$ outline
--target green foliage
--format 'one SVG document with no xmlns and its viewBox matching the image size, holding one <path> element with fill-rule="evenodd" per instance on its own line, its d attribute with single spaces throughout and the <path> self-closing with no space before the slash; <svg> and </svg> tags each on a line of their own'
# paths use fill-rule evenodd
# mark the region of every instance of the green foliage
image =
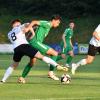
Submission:
<svg viewBox="0 0 100 100">
<path fill-rule="evenodd" d="M 51 29 L 50 33 L 49 34 L 45 40 L 44 42 L 49 44 L 52 43 L 59 43 L 61 41 L 61 37 L 64 31 L 68 25 L 70 21 L 70 20 L 75 22 L 75 28 L 74 32 L 73 41 L 76 41 L 80 43 L 88 43 L 92 35 L 92 33 L 99 23 L 100 21 L 100 16 L 96 16 L 94 17 L 90 16 L 88 17 L 79 17 L 71 19 L 70 19 L 66 17 L 62 17 L 62 21 L 59 27 L 55 29 Z M 6 15 L 7 16 L 3 15 L 1 16 L 0 17 L 1 21 L 0 19 L 0 43 L 4 43 L 7 42 L 5 43 L 9 42 L 8 37 L 7 39 L 7 34 L 11 28 L 10 25 L 11 20 L 18 18 L 20 18 L 22 21 L 22 23 L 26 22 L 30 22 L 33 19 L 44 20 L 48 20 L 51 18 L 46 16 L 45 17 L 43 16 L 24 16 L 26 15 L 22 16 L 18 16 Z M 84 40 L 83 38 L 84 36 Z"/>
<path fill-rule="evenodd" d="M 0 11 L 1 15 L 4 14 L 13 13 L 11 14 L 18 15 L 23 14 L 34 15 L 32 14 L 37 15 L 48 16 L 55 13 L 58 13 L 65 16 L 74 17 L 80 16 L 95 15 L 93 16 L 100 14 L 99 11 L 100 7 L 99 4 L 100 6 L 100 1 L 98 0 L 97 1 L 93 0 L 6 0 L 2 1 L 2 0 L 0 2 Z"/>
<path fill-rule="evenodd" d="M 0 0 L 0 43 L 8 42 L 7 36 L 7 32 L 8 32 L 10 28 L 9 29 L 9 24 L 12 19 L 17 18 L 21 18 L 25 23 L 25 21 L 29 21 L 33 18 L 43 19 L 43 18 L 48 20 L 49 17 L 47 16 L 50 16 L 54 14 L 60 14 L 63 18 L 63 22 L 61 27 L 56 30 L 52 30 L 50 36 L 52 36 L 52 40 L 51 38 L 47 38 L 46 40 L 46 44 L 47 43 L 51 42 L 49 43 L 59 42 L 60 39 L 61 41 L 61 35 L 64 31 L 67 25 L 67 21 L 72 20 L 74 20 L 76 23 L 76 27 L 75 32 L 76 30 L 75 38 L 72 40 L 76 40 L 80 42 L 88 42 L 90 38 L 90 35 L 93 30 L 97 25 L 100 21 L 99 16 L 100 18 L 99 8 L 100 10 L 100 0 L 64 0 Z M 85 37 L 84 41 L 82 41 L 82 39 L 78 37 L 78 34 L 81 34 L 81 37 L 85 36 Z M 56 41 L 55 39 L 56 37 Z M 38 17 L 35 17 L 36 16 Z"/>
</svg>

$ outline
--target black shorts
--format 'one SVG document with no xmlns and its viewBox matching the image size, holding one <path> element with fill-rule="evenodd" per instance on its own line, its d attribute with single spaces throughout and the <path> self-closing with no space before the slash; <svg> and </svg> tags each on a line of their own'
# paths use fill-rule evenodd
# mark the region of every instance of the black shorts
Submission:
<svg viewBox="0 0 100 100">
<path fill-rule="evenodd" d="M 96 47 L 93 45 L 89 44 L 88 55 L 93 56 L 95 56 L 97 53 L 98 51 L 100 55 L 100 47 Z"/>
<path fill-rule="evenodd" d="M 19 46 L 14 49 L 14 53 L 13 60 L 16 62 L 20 62 L 22 57 L 25 55 L 31 58 L 31 59 L 34 58 L 35 54 L 39 51 L 37 50 L 28 44 L 23 44 Z"/>
</svg>

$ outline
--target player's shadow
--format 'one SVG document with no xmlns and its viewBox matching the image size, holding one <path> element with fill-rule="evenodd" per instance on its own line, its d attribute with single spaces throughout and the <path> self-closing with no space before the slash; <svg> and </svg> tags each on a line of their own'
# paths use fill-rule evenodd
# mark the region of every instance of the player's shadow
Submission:
<svg viewBox="0 0 100 100">
<path fill-rule="evenodd" d="M 48 84 L 48 85 L 60 85 L 61 83 L 60 80 L 59 81 L 56 81 L 50 78 L 48 78 L 48 76 L 47 75 L 29 75 L 29 76 L 28 75 L 26 80 L 27 82 L 25 84 Z M 25 85 L 23 83 L 19 83 L 17 82 L 18 80 L 14 81 L 15 79 L 18 79 L 19 76 L 15 75 L 10 77 L 10 78 L 13 78 L 14 79 L 13 81 L 8 81 L 6 83 L 3 84 L 22 84 L 22 85 Z M 37 82 L 37 81 L 33 81 L 31 82 L 29 78 L 31 78 L 31 79 L 33 78 L 34 79 L 35 78 L 35 79 L 39 79 L 40 81 Z M 43 81 L 44 78 L 46 79 Z M 42 80 L 42 81 L 41 81 Z M 45 81 L 46 80 L 46 81 Z"/>
<path fill-rule="evenodd" d="M 27 76 L 27 78 L 31 78 L 32 79 L 33 78 L 34 79 L 35 78 L 35 79 L 40 79 L 40 81 L 37 82 L 37 81 L 31 81 L 31 80 L 29 80 L 25 84 L 19 83 L 17 82 L 17 80 L 16 81 L 9 81 L 3 84 L 20 84 L 20 85 L 25 85 L 26 84 L 27 85 L 27 84 L 33 84 L 34 85 L 34 84 L 62 85 L 59 79 L 59 81 L 56 81 L 47 77 L 47 75 L 29 75 L 29 76 Z M 84 83 L 84 82 L 86 82 L 86 79 L 88 81 L 90 80 L 90 81 L 94 81 L 95 82 L 95 81 L 99 81 L 100 79 L 99 77 L 96 77 L 96 78 L 90 78 L 90 77 L 72 77 L 71 81 L 72 80 L 71 83 L 69 84 L 70 86 L 76 86 L 77 84 L 78 86 L 97 86 L 100 87 L 100 84 L 88 84 L 88 83 L 86 84 L 86 83 Z M 83 83 L 74 83 L 73 80 L 79 81 L 78 80 L 82 80 L 83 81 Z M 19 76 L 15 75 L 14 76 L 11 76 L 11 78 L 15 78 L 18 79 Z M 45 80 L 43 81 L 43 78 L 45 78 Z M 45 81 L 45 80 L 47 80 Z M 42 81 L 41 80 L 42 80 Z M 68 85 L 68 84 L 67 84 Z"/>
</svg>

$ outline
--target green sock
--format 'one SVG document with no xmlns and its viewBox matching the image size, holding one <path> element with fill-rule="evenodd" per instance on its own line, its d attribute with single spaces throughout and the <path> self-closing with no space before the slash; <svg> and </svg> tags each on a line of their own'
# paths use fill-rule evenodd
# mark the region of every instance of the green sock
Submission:
<svg viewBox="0 0 100 100">
<path fill-rule="evenodd" d="M 73 57 L 69 55 L 67 58 L 66 63 L 66 64 L 70 64 L 73 58 Z"/>
<path fill-rule="evenodd" d="M 33 67 L 31 66 L 28 64 L 27 64 L 24 69 L 22 75 L 23 78 L 25 78 L 31 69 Z"/>
<path fill-rule="evenodd" d="M 56 61 L 58 61 L 62 59 L 63 59 L 61 55 L 58 55 Z"/>
<path fill-rule="evenodd" d="M 50 65 L 50 67 L 49 71 L 54 71 L 54 66 L 52 65 Z M 56 61 L 57 57 L 58 56 L 52 56 L 51 58 L 55 61 Z"/>
</svg>

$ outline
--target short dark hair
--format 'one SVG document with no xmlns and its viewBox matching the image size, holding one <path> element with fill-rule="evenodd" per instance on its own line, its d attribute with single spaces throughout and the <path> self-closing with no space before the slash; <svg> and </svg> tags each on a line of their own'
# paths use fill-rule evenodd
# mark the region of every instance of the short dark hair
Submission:
<svg viewBox="0 0 100 100">
<path fill-rule="evenodd" d="M 53 15 L 51 19 L 51 20 L 55 19 L 53 20 L 61 20 L 61 19 L 60 15 L 56 14 L 58 15 Z"/>
<path fill-rule="evenodd" d="M 11 25 L 12 25 L 17 22 L 21 22 L 21 20 L 19 19 L 15 19 L 11 21 Z"/>
</svg>

